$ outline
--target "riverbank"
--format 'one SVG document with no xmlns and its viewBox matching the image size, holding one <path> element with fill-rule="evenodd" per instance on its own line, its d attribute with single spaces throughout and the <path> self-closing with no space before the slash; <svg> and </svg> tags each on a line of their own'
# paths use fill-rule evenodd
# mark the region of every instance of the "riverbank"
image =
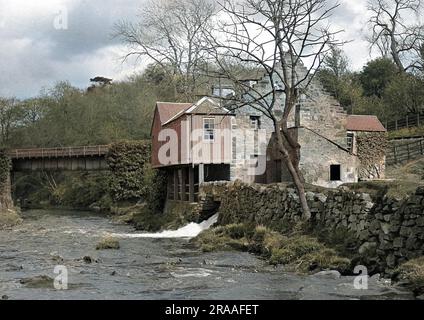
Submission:
<svg viewBox="0 0 424 320">
<path fill-rule="evenodd" d="M 16 210 L 6 209 L 7 210 L 2 210 L 0 213 L 0 231 L 7 228 L 11 228 L 16 226 L 20 224 L 23 220 L 22 219 Z"/>
<path fill-rule="evenodd" d="M 369 290 L 356 290 L 353 285 L 354 277 L 349 277 L 320 274 L 304 276 L 288 272 L 284 268 L 272 266 L 248 252 L 201 252 L 186 238 L 140 238 L 131 225 L 113 223 L 104 215 L 91 212 L 30 210 L 23 212 L 24 223 L 14 229 L 0 232 L 0 296 L 6 296 L 10 299 L 147 299 L 275 299 L 289 300 L 310 299 L 376 299 L 381 300 L 394 299 L 413 299 L 413 294 L 376 277 L 369 278 Z M 52 280 L 57 276 L 53 269 L 59 264 L 67 267 L 69 279 L 69 290 L 54 290 Z M 96 250 L 96 244 L 107 234 L 112 234 L 119 240 L 120 250 Z M 31 287 L 31 279 L 42 279 L 41 286 Z M 87 256 L 92 257 L 90 261 L 82 259 Z"/>
<path fill-rule="evenodd" d="M 262 226 L 258 226 L 243 224 L 229 224 L 231 225 L 219 226 L 205 231 L 192 241 L 204 252 L 209 252 L 227 250 L 238 250 L 251 253 L 263 258 L 271 265 L 277 266 L 282 265 L 284 270 L 304 274 L 313 274 L 323 271 L 336 271 L 344 275 L 352 275 L 352 262 L 349 258 L 340 256 L 335 249 L 325 245 L 316 238 L 309 235 L 305 235 L 299 230 L 294 230 L 289 234 L 284 235 Z"/>
</svg>

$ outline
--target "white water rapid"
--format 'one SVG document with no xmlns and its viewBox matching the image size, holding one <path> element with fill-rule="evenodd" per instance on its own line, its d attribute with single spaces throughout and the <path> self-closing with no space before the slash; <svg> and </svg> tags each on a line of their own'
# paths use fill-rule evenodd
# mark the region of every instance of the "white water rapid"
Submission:
<svg viewBox="0 0 424 320">
<path fill-rule="evenodd" d="M 200 234 L 203 231 L 209 229 L 212 225 L 216 223 L 218 218 L 218 214 L 217 214 L 200 223 L 191 223 L 177 230 L 167 230 L 157 233 L 136 233 L 116 234 L 112 234 L 112 236 L 120 238 L 193 238 Z"/>
</svg>

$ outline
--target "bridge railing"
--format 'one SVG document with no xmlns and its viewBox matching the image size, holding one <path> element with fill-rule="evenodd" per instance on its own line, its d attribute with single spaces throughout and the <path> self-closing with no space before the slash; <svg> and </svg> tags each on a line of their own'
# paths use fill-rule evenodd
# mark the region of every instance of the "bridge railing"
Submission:
<svg viewBox="0 0 424 320">
<path fill-rule="evenodd" d="M 71 157 L 94 156 L 102 156 L 106 154 L 109 149 L 109 145 L 99 145 L 95 146 L 68 147 L 48 148 L 43 148 L 21 149 L 11 150 L 8 155 L 13 159 L 38 158 L 48 158 Z"/>
</svg>

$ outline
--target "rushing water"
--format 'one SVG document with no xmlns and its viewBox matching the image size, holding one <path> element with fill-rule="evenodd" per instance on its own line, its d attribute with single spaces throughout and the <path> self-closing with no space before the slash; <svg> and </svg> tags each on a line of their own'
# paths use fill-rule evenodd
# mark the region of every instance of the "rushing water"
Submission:
<svg viewBox="0 0 424 320">
<path fill-rule="evenodd" d="M 412 298 L 411 294 L 391 286 L 386 282 L 371 277 L 368 290 L 355 290 L 353 284 L 353 277 L 303 276 L 287 273 L 269 266 L 261 260 L 249 254 L 236 252 L 202 253 L 190 244 L 188 238 L 174 238 L 193 236 L 214 222 L 213 218 L 201 225 L 192 224 L 177 231 L 154 234 L 137 234 L 130 226 L 113 224 L 107 217 L 87 212 L 31 210 L 23 213 L 25 223 L 12 230 L 0 231 L 0 297 L 12 299 L 394 299 L 403 299 Z M 57 277 L 53 270 L 57 264 L 67 266 L 69 281 L 69 290 L 54 290 L 53 281 L 34 288 L 21 281 L 39 276 Z M 119 237 L 121 249 L 116 250 L 95 251 L 96 243 L 106 234 L 112 234 Z"/>
</svg>

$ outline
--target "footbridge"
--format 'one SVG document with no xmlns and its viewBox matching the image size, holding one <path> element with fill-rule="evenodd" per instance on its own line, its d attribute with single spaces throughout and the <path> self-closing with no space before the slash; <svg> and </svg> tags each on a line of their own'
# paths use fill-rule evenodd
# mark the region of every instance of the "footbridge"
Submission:
<svg viewBox="0 0 424 320">
<path fill-rule="evenodd" d="M 17 149 L 8 151 L 8 155 L 12 161 L 12 172 L 29 171 L 81 171 L 104 170 L 108 169 L 106 157 L 110 147 L 109 145 L 98 145 L 94 146 L 67 147 L 49 148 Z"/>
</svg>

